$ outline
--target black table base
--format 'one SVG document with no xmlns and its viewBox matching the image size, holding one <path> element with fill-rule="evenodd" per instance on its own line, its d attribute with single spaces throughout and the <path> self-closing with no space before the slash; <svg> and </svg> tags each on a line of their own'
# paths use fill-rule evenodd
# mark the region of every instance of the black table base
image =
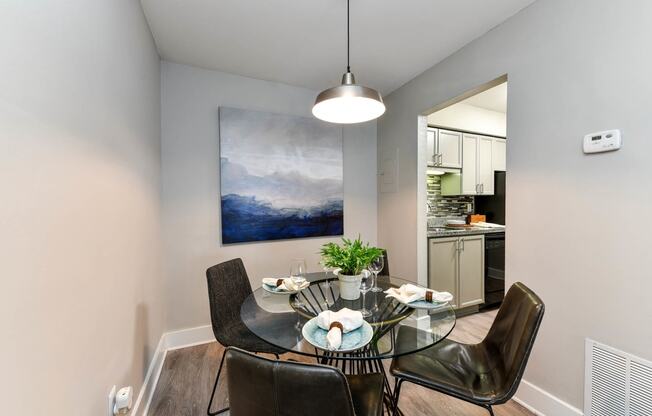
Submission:
<svg viewBox="0 0 652 416">
<path fill-rule="evenodd" d="M 394 393 L 395 389 L 391 387 L 391 384 L 381 359 L 373 358 L 379 355 L 375 347 L 369 346 L 361 350 L 349 353 L 343 353 L 329 352 L 325 351 L 321 353 L 316 349 L 314 350 L 320 364 L 333 366 L 341 369 L 344 374 L 359 374 L 378 373 L 382 374 L 384 381 L 384 412 L 388 415 L 398 415 L 403 416 L 404 414 L 398 407 L 397 399 Z"/>
</svg>

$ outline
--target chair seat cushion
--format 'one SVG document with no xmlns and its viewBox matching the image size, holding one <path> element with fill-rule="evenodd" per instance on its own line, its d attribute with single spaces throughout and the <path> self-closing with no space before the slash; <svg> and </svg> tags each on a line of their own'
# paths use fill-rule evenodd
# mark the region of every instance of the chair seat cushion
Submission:
<svg viewBox="0 0 652 416">
<path fill-rule="evenodd" d="M 374 373 L 372 374 L 346 375 L 351 394 L 356 416 L 382 416 L 383 388 L 384 379 L 380 373 Z"/>
<path fill-rule="evenodd" d="M 268 343 L 251 332 L 241 320 L 235 320 L 219 334 L 219 339 L 216 334 L 215 334 L 218 341 L 226 346 L 232 346 L 252 352 L 259 353 L 282 354 L 288 351 L 281 348 L 276 347 Z"/>
<path fill-rule="evenodd" d="M 499 401 L 503 391 L 505 376 L 505 366 L 500 358 L 500 354 L 490 354 L 480 345 L 466 345 L 447 340 L 443 340 L 432 347 L 418 353 L 399 357 L 394 359 L 390 368 L 391 373 L 396 377 L 460 398 L 490 404 Z"/>
</svg>

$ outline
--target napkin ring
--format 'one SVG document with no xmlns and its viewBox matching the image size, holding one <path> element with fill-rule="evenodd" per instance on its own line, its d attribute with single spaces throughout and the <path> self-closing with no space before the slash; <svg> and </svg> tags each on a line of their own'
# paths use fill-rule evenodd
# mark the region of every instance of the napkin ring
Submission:
<svg viewBox="0 0 652 416">
<path fill-rule="evenodd" d="M 433 300 L 433 292 L 431 291 L 426 291 L 425 294 L 425 300 L 429 302 L 432 302 Z"/>
<path fill-rule="evenodd" d="M 335 321 L 331 323 L 329 327 L 329 331 L 334 328 L 339 328 L 341 332 L 345 332 L 343 330 L 343 325 L 339 322 Z"/>
<path fill-rule="evenodd" d="M 276 283 L 276 287 L 278 287 L 284 283 L 284 279 L 277 279 Z"/>
</svg>

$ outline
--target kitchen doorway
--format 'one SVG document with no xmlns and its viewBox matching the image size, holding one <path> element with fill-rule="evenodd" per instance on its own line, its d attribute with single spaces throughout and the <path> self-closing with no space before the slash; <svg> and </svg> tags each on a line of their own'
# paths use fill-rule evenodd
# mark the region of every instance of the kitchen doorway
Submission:
<svg viewBox="0 0 652 416">
<path fill-rule="evenodd" d="M 418 118 L 417 221 L 417 238 L 418 284 L 437 290 L 453 291 L 456 309 L 463 313 L 499 305 L 504 294 L 505 246 L 505 209 L 508 137 L 507 130 L 507 74 L 423 112 Z"/>
</svg>

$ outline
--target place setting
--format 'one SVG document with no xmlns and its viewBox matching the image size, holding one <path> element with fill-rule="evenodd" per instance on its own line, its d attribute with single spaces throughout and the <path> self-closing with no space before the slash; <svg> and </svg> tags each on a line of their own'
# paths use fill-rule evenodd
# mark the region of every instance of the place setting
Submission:
<svg viewBox="0 0 652 416">
<path fill-rule="evenodd" d="M 310 282 L 308 282 L 304 276 L 307 268 L 304 259 L 296 259 L 291 262 L 290 269 L 290 276 L 282 278 L 262 278 L 262 288 L 269 293 L 281 295 L 290 295 L 298 293 L 310 286 Z"/>
<path fill-rule="evenodd" d="M 441 308 L 447 306 L 449 302 L 453 300 L 453 295 L 448 292 L 441 292 L 408 283 L 404 284 L 397 288 L 393 286 L 385 291 L 386 297 L 394 298 L 400 303 L 414 309 L 423 309 L 428 310 Z"/>
<path fill-rule="evenodd" d="M 331 352 L 350 352 L 358 350 L 366 346 L 373 339 L 373 330 L 371 325 L 365 321 L 363 316 L 360 311 L 344 308 L 336 312 L 329 310 L 324 311 L 308 321 L 303 325 L 302 334 L 305 340 L 318 349 Z"/>
</svg>

